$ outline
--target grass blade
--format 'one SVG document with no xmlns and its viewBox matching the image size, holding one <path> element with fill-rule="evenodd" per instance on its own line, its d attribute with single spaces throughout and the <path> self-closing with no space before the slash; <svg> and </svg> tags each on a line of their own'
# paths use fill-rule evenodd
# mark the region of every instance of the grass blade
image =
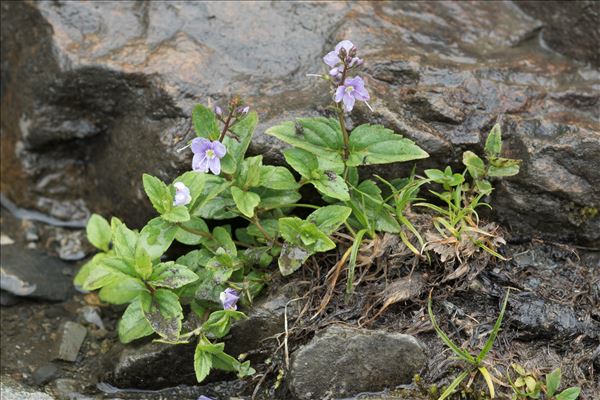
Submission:
<svg viewBox="0 0 600 400">
<path fill-rule="evenodd" d="M 351 251 L 348 269 L 348 275 L 347 280 L 346 293 L 349 294 L 353 293 L 353 287 L 355 271 L 357 255 L 359 250 L 362 243 L 362 239 L 368 229 L 361 229 L 357 234 L 354 240 Z"/>
<path fill-rule="evenodd" d="M 439 398 L 438 400 L 443 400 L 450 396 L 450 395 L 454 393 L 455 390 L 462 381 L 468 376 L 469 372 L 470 371 L 463 371 L 458 377 L 454 379 L 454 380 L 442 394 Z"/>
<path fill-rule="evenodd" d="M 443 331 L 439 326 L 436 321 L 435 317 L 432 310 L 432 305 L 431 292 L 430 292 L 428 304 L 428 312 L 432 325 L 439 336 L 446 345 L 461 359 L 473 365 L 476 365 L 475 359 L 465 350 L 460 348 L 455 344 L 452 341 Z"/>
<path fill-rule="evenodd" d="M 492 379 L 490 374 L 486 367 L 480 367 L 478 368 L 481 374 L 484 378 L 488 387 L 489 392 L 492 399 L 495 397 L 495 391 Z"/>
<path fill-rule="evenodd" d="M 495 323 L 494 327 L 483 348 L 476 359 L 476 363 L 479 364 L 487 355 L 491 349 L 498 334 L 500 329 L 504 314 L 507 304 L 510 292 L 510 289 L 508 289 L 502 305 L 501 311 L 499 316 Z"/>
</svg>

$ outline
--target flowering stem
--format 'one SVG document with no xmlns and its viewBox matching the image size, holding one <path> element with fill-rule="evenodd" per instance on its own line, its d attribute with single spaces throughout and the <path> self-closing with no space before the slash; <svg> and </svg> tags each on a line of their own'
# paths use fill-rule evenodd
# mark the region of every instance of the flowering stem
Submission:
<svg viewBox="0 0 600 400">
<path fill-rule="evenodd" d="M 226 121 L 225 121 L 223 129 L 219 138 L 219 142 L 222 142 L 225 136 L 229 129 L 229 126 L 231 122 L 233 116 L 234 110 L 232 107 L 231 109 Z"/>
</svg>

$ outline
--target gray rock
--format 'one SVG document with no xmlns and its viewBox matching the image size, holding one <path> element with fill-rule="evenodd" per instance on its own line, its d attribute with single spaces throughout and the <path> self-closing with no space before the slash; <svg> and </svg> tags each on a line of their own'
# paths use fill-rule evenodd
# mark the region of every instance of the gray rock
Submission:
<svg viewBox="0 0 600 400">
<path fill-rule="evenodd" d="M 32 377 L 36 385 L 41 386 L 53 379 L 56 375 L 58 371 L 57 367 L 52 364 L 46 364 L 38 368 L 33 372 Z"/>
<path fill-rule="evenodd" d="M 411 382 L 415 374 L 419 373 L 426 364 L 427 357 L 422 346 L 413 336 L 381 331 L 362 330 L 338 326 L 330 326 L 326 330 L 319 332 L 313 340 L 293 353 L 289 376 L 290 376 L 289 386 L 292 393 L 299 399 L 319 399 L 335 397 L 348 397 L 363 392 L 373 392 L 395 387 L 401 384 L 407 384 Z"/>
<path fill-rule="evenodd" d="M 0 289 L 0 305 L 3 306 L 12 306 L 18 303 L 19 302 L 19 298 L 10 292 L 2 289 Z"/>
<path fill-rule="evenodd" d="M 28 387 L 7 376 L 3 375 L 0 379 L 0 398 L 3 400 L 53 400 L 53 397 L 47 394 Z"/>
<path fill-rule="evenodd" d="M 592 0 L 586 0 L 574 2 L 570 1 L 554 1 L 538 2 L 518 0 L 516 4 L 527 13 L 543 21 L 542 35 L 544 40 L 550 47 L 559 52 L 583 61 L 589 62 L 596 66 L 600 66 L 600 53 L 597 48 L 600 41 L 600 8 L 597 2 Z"/>
<path fill-rule="evenodd" d="M 78 354 L 87 333 L 87 329 L 83 326 L 74 322 L 68 321 L 63 325 L 62 329 L 56 358 L 62 360 L 73 362 L 77 359 Z"/>
<path fill-rule="evenodd" d="M 157 389 L 184 384 L 192 384 L 196 383 L 193 364 L 195 343 L 175 345 L 159 343 L 146 343 L 136 345 L 116 346 L 107 355 L 104 363 L 107 368 L 106 381 L 119 388 L 132 388 Z"/>
<path fill-rule="evenodd" d="M 105 378 L 115 386 L 125 388 L 130 387 L 156 389 L 183 384 L 196 385 L 193 367 L 193 359 L 195 343 L 180 345 L 170 345 L 159 343 L 146 343 L 137 345 L 117 346 L 106 356 L 105 363 L 110 371 Z M 284 289 L 272 296 L 257 300 L 251 309 L 243 310 L 249 318 L 234 323 L 229 335 L 225 337 L 225 351 L 235 357 L 244 353 L 251 362 L 259 362 L 271 355 L 277 342 L 273 336 L 283 332 L 285 307 L 290 298 L 283 292 L 288 289 Z M 206 382 L 212 382 L 226 376 L 225 374 L 214 370 Z M 289 319 L 293 318 L 298 309 L 291 303 L 287 311 Z M 164 369 L 163 365 L 170 365 Z"/>
<path fill-rule="evenodd" d="M 63 273 L 63 269 L 72 267 L 56 258 L 50 257 L 44 253 L 34 250 L 22 248 L 16 245 L 3 246 L 0 260 L 1 288 L 15 295 L 31 297 L 53 301 L 63 301 L 69 298 L 73 291 L 72 279 Z"/>
<path fill-rule="evenodd" d="M 564 43 L 558 49 L 574 55 L 597 53 L 597 10 L 584 1 L 575 7 L 542 3 L 530 5 L 548 15 L 533 18 L 509 2 L 447 3 L 432 2 L 286 3 L 146 3 L 110 2 L 100 4 L 79 2 L 2 3 L 2 93 L 4 116 L 2 120 L 3 192 L 21 207 L 35 209 L 57 219 L 79 219 L 91 210 L 124 218 L 130 225 L 141 226 L 154 213 L 143 193 L 140 177 L 144 171 L 168 180 L 190 167 L 191 153 L 175 151 L 192 136 L 189 114 L 194 102 L 222 101 L 228 93 L 239 92 L 262 117 L 250 152 L 263 154 L 267 162 L 281 162 L 282 144 L 264 134 L 265 129 L 284 119 L 317 115 L 330 99 L 325 85 L 305 77 L 306 73 L 322 71 L 321 57 L 337 40 L 353 39 L 366 59 L 364 75 L 373 98 L 374 114 L 359 106 L 351 123 L 381 123 L 418 142 L 432 157 L 418 163 L 418 168 L 441 167 L 448 162 L 458 168 L 463 150 L 481 152 L 486 134 L 500 115 L 511 115 L 502 122 L 507 135 L 505 153 L 524 158 L 523 174 L 503 181 L 492 199 L 501 219 L 523 234 L 597 244 L 600 240 L 598 138 L 599 71 L 548 51 L 539 38 L 539 31 L 552 46 L 551 31 Z M 412 163 L 365 170 L 390 176 L 407 175 Z"/>
</svg>

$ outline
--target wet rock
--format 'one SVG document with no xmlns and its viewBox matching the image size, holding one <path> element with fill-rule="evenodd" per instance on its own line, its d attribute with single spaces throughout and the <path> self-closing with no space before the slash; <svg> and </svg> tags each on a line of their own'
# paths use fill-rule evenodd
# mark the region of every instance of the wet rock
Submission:
<svg viewBox="0 0 600 400">
<path fill-rule="evenodd" d="M 325 84 L 305 78 L 305 74 L 322 70 L 322 54 L 340 39 L 351 38 L 366 57 L 365 76 L 373 97 L 374 113 L 359 105 L 351 123 L 381 123 L 418 142 L 432 157 L 417 164 L 420 169 L 451 164 L 458 168 L 463 150 L 481 151 L 488 131 L 501 115 L 511 115 L 502 122 L 507 135 L 506 155 L 523 157 L 523 174 L 506 180 L 494 193 L 493 203 L 501 219 L 520 233 L 588 243 L 599 242 L 598 190 L 599 168 L 595 168 L 598 145 L 598 71 L 547 50 L 537 38 L 541 28 L 544 40 L 552 45 L 551 32 L 578 57 L 596 46 L 594 23 L 597 13 L 586 1 L 562 11 L 573 22 L 580 13 L 582 23 L 567 23 L 553 16 L 560 5 L 531 5 L 549 15 L 534 18 L 508 2 L 448 3 L 439 2 L 279 3 L 275 6 L 259 3 L 146 3 L 6 2 L 2 5 L 2 104 L 6 117 L 2 118 L 3 191 L 21 207 L 36 209 L 54 218 L 79 219 L 93 211 L 122 217 L 137 228 L 154 214 L 142 191 L 140 176 L 144 171 L 168 180 L 190 167 L 191 153 L 175 151 L 192 136 L 189 115 L 194 102 L 222 102 L 226 94 L 239 92 L 262 117 L 250 152 L 263 154 L 267 162 L 282 162 L 280 143 L 264 134 L 265 129 L 283 119 L 318 115 L 330 98 Z M 394 177 L 407 174 L 413 166 L 409 163 L 367 170 Z"/>
<path fill-rule="evenodd" d="M 552 48 L 561 53 L 583 61 L 589 62 L 596 66 L 600 66 L 600 53 L 597 48 L 600 41 L 600 8 L 596 2 L 592 0 L 572 2 L 566 1 L 533 2 L 520 0 L 515 3 L 527 13 L 543 21 L 544 25 L 542 30 L 543 40 Z"/>
<path fill-rule="evenodd" d="M 10 292 L 2 289 L 0 291 L 0 305 L 3 306 L 12 306 L 18 303 L 19 302 L 19 298 Z"/>
<path fill-rule="evenodd" d="M 113 385 L 120 388 L 133 388 L 156 389 L 183 384 L 195 384 L 195 377 L 193 362 L 195 343 L 187 345 L 171 345 L 160 343 L 148 343 L 139 345 L 117 346 L 107 356 L 105 363 L 109 369 L 105 379 Z M 165 369 L 165 365 L 170 366 Z"/>
<path fill-rule="evenodd" d="M 53 379 L 56 375 L 58 371 L 57 367 L 51 364 L 47 364 L 40 367 L 35 370 L 32 375 L 32 378 L 35 384 L 39 386 L 43 385 Z"/>
<path fill-rule="evenodd" d="M 69 321 L 62 326 L 62 327 L 58 350 L 56 358 L 62 360 L 73 362 L 76 361 L 80 349 L 87 333 L 86 328 L 79 324 Z"/>
<path fill-rule="evenodd" d="M 41 252 L 12 245 L 2 247 L 0 263 L 1 283 L 1 288 L 17 296 L 24 296 L 53 301 L 65 301 L 73 292 L 71 278 L 63 274 L 63 269 L 71 267 L 58 259 L 48 256 Z"/>
<path fill-rule="evenodd" d="M 292 355 L 289 386 L 293 394 L 299 399 L 315 399 L 347 397 L 363 392 L 380 391 L 384 389 L 410 383 L 415 375 L 425 366 L 427 357 L 422 346 L 413 336 L 381 331 L 360 330 L 346 327 L 332 326 L 321 332 L 308 344 L 302 347 Z"/>
<path fill-rule="evenodd" d="M 3 234 L 1 234 L 0 237 L 0 246 L 11 245 L 15 243 L 13 239 L 7 235 Z"/>
<path fill-rule="evenodd" d="M 195 343 L 180 345 L 170 345 L 158 343 L 146 343 L 137 345 L 119 346 L 108 354 L 105 362 L 111 370 L 105 379 L 118 387 L 130 387 L 156 389 L 181 384 L 196 384 L 193 366 L 193 359 Z M 252 362 L 259 362 L 271 355 L 277 342 L 274 336 L 284 331 L 284 317 L 286 304 L 288 304 L 287 316 L 292 319 L 298 309 L 289 303 L 290 298 L 282 291 L 256 301 L 252 308 L 243 311 L 247 314 L 248 318 L 234 323 L 229 335 L 225 337 L 225 351 L 235 357 L 241 354 L 247 354 L 247 358 Z M 226 375 L 222 372 L 213 371 L 207 381 L 215 381 Z M 161 368 L 167 363 L 171 368 Z"/>
<path fill-rule="evenodd" d="M 594 340 L 599 337 L 600 327 L 597 323 L 592 320 L 586 319 L 578 315 L 574 309 L 566 305 L 546 301 L 531 293 L 521 293 L 523 294 L 511 296 L 508 303 L 508 313 L 511 323 L 516 326 L 519 338 L 528 340 L 537 339 L 557 339 L 573 338 L 582 335 Z"/>
<path fill-rule="evenodd" d="M 85 395 L 81 393 L 84 389 L 85 383 L 79 381 L 75 379 L 61 378 L 62 379 L 57 379 L 52 383 L 50 388 L 55 395 L 57 400 L 89 400 L 98 399 L 99 396 L 90 397 Z"/>
<path fill-rule="evenodd" d="M 51 400 L 54 398 L 47 394 L 28 387 L 19 382 L 18 382 L 11 378 L 3 375 L 0 379 L 0 398 L 3 400 Z"/>
</svg>

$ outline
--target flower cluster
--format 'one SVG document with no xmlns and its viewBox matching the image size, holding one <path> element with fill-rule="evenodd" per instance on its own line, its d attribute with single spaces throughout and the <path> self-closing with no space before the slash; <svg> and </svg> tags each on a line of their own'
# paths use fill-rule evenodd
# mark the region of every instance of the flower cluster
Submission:
<svg viewBox="0 0 600 400">
<path fill-rule="evenodd" d="M 364 80 L 359 76 L 355 76 L 351 78 L 347 77 L 349 71 L 363 64 L 363 60 L 357 56 L 357 49 L 351 41 L 347 40 L 343 40 L 336 45 L 334 50 L 325 55 L 323 59 L 324 63 L 330 67 L 329 75 L 334 83 L 335 87 L 335 92 L 334 99 L 336 103 L 342 103 L 343 108 L 346 112 L 350 112 L 353 108 L 356 100 L 364 102 L 371 108 L 367 102 L 370 98 L 368 91 L 366 90 Z"/>
</svg>

